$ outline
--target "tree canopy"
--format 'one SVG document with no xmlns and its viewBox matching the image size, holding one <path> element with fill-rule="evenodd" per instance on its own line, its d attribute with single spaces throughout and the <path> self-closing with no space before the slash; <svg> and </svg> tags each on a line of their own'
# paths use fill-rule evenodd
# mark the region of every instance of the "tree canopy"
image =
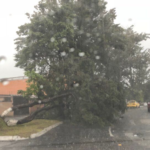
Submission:
<svg viewBox="0 0 150 150">
<path fill-rule="evenodd" d="M 16 62 L 16 66 L 24 69 L 28 78 L 29 86 L 26 91 L 20 91 L 24 96 L 37 95 L 39 99 L 42 99 L 55 96 L 66 93 L 72 93 L 72 96 L 68 96 L 51 103 L 51 105 L 57 105 L 56 111 L 59 116 L 64 119 L 69 119 L 76 122 L 81 122 L 92 125 L 103 125 L 108 124 L 113 121 L 114 118 L 126 109 L 126 102 L 125 100 L 127 97 L 126 93 L 128 93 L 128 97 L 133 97 L 132 93 L 126 92 L 133 88 L 138 91 L 140 91 L 140 87 L 146 82 L 149 72 L 148 68 L 149 62 L 149 57 L 148 52 L 144 50 L 140 43 L 148 38 L 148 34 L 140 34 L 135 32 L 132 27 L 125 29 L 114 22 L 116 16 L 115 9 L 106 10 L 107 3 L 102 0 L 62 0 L 58 2 L 55 0 L 41 0 L 37 6 L 35 6 L 35 10 L 33 14 L 26 14 L 30 21 L 30 22 L 20 26 L 18 32 L 17 30 L 18 37 L 15 41 L 17 53 L 15 57 Z"/>
</svg>

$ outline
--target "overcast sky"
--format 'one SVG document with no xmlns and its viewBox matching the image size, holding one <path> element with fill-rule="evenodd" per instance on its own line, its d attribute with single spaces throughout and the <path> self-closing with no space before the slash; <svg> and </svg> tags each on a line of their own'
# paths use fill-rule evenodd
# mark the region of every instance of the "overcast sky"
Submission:
<svg viewBox="0 0 150 150">
<path fill-rule="evenodd" d="M 14 57 L 15 51 L 14 39 L 17 37 L 16 33 L 18 26 L 19 26 L 29 21 L 25 15 L 26 12 L 32 13 L 34 9 L 34 6 L 40 1 L 38 0 L 1 0 L 0 11 L 0 56 L 4 56 L 8 59 L 4 62 L 0 62 L 0 78 L 12 77 L 23 76 L 23 70 L 20 69 L 15 67 Z M 108 2 L 107 9 L 116 8 L 116 10 L 117 18 L 115 22 L 126 28 L 132 25 L 135 25 L 134 30 L 138 32 L 143 32 L 150 33 L 150 15 L 149 17 L 150 11 L 149 7 L 150 5 L 150 1 L 148 0 L 105 0 Z M 146 48 L 150 48 L 150 40 L 146 41 L 141 44 Z"/>
</svg>

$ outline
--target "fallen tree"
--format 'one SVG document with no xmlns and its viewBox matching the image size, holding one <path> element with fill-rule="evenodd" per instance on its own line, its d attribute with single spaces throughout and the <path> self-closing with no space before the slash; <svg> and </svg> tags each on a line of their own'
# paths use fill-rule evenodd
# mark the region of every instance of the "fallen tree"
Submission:
<svg viewBox="0 0 150 150">
<path fill-rule="evenodd" d="M 31 103 L 18 105 L 16 106 L 12 106 L 14 107 L 9 108 L 2 113 L 1 118 L 3 118 L 4 119 L 6 115 L 12 111 L 19 109 L 28 107 L 32 107 L 36 105 L 43 104 L 47 104 L 51 103 L 51 102 L 67 96 L 72 95 L 71 93 L 68 93 L 64 94 L 57 96 L 47 99 L 35 101 Z M 59 106 L 60 105 L 53 105 L 55 106 L 48 105 L 34 112 L 30 115 L 22 119 L 18 120 L 11 120 L 5 121 L 8 126 L 14 126 L 14 125 L 26 123 L 32 121 L 35 117 L 36 115 L 43 111 L 45 111 L 50 110 Z"/>
<path fill-rule="evenodd" d="M 114 22 L 116 14 L 114 9 L 107 11 L 105 1 L 99 0 L 61 1 L 61 7 L 57 5 L 54 1 L 47 0 L 45 1 L 41 0 L 37 6 L 37 11 L 30 15 L 30 22 L 19 27 L 19 30 L 17 31 L 18 37 L 15 41 L 17 52 L 15 56 L 16 63 L 16 67 L 20 67 L 26 71 L 25 75 L 28 77 L 28 88 L 24 91 L 20 91 L 22 95 L 28 96 L 35 95 L 43 99 L 44 96 L 52 97 L 61 93 L 66 93 L 70 91 L 76 95 L 76 99 L 74 99 L 67 97 L 65 101 L 51 102 L 49 106 L 54 106 L 60 103 L 60 106 L 53 110 L 42 116 L 46 118 L 46 114 L 51 119 L 51 113 L 58 115 L 61 119 L 70 120 L 77 123 L 83 123 L 87 125 L 96 125 L 101 126 L 110 125 L 113 121 L 113 119 L 126 109 L 125 95 L 126 86 L 126 82 L 132 74 L 127 71 L 131 67 L 132 59 L 129 57 L 136 56 L 141 48 L 139 47 L 139 43 L 146 38 L 143 34 L 132 33 L 132 28 L 124 29 Z M 9 111 L 12 111 L 12 107 L 3 114 L 4 117 Z M 137 65 L 132 65 L 135 70 Z M 41 103 L 41 101 L 37 101 L 36 104 Z M 127 63 L 130 59 L 131 63 Z"/>
</svg>

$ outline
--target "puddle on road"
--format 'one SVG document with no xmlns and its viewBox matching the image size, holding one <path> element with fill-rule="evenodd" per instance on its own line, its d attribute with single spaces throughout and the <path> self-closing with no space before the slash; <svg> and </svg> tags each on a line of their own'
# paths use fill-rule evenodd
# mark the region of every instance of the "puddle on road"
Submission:
<svg viewBox="0 0 150 150">
<path fill-rule="evenodd" d="M 144 134 L 140 133 L 136 133 L 138 134 L 134 134 L 134 137 L 138 137 L 143 138 Z"/>
<path fill-rule="evenodd" d="M 125 137 L 126 136 L 129 138 L 133 140 L 136 139 L 143 139 L 143 136 L 145 136 L 141 133 L 125 133 Z"/>
</svg>

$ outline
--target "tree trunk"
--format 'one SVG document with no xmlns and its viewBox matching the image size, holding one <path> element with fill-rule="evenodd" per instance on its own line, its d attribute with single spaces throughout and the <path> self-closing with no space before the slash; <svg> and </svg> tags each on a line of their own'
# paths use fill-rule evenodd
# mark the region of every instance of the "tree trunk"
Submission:
<svg viewBox="0 0 150 150">
<path fill-rule="evenodd" d="M 52 109 L 59 106 L 56 105 L 54 106 L 47 106 L 40 109 L 36 111 L 30 115 L 22 119 L 18 120 L 9 120 L 5 123 L 9 126 L 14 126 L 18 124 L 23 124 L 29 122 L 33 120 L 37 114 L 43 111 L 46 111 Z"/>
<path fill-rule="evenodd" d="M 40 109 L 36 111 L 30 115 L 20 120 L 18 120 L 17 124 L 21 124 L 29 122 L 33 120 L 37 114 L 43 111 L 44 111 L 55 108 L 56 107 L 58 107 L 58 105 L 54 106 L 47 106 Z"/>
</svg>

